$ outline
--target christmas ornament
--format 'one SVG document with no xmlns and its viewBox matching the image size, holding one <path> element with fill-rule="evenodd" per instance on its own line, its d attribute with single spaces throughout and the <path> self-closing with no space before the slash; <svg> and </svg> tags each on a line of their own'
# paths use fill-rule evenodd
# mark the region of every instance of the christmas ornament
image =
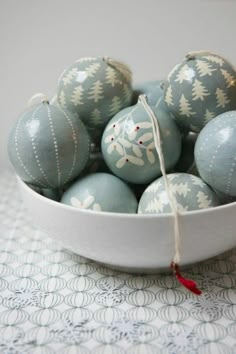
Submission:
<svg viewBox="0 0 236 354">
<path fill-rule="evenodd" d="M 90 209 L 96 211 L 101 211 L 125 213 L 136 213 L 137 207 L 137 201 L 135 195 L 125 183 L 118 178 L 110 174 L 104 173 L 94 173 L 78 180 L 64 193 L 61 202 L 81 209 Z"/>
<path fill-rule="evenodd" d="M 108 124 L 104 131 L 102 139 L 102 152 L 106 163 L 111 171 L 119 177 L 131 183 L 144 184 L 149 182 L 161 175 L 160 166 L 158 156 L 155 148 L 153 132 L 153 124 L 142 102 L 142 94 L 137 104 L 127 108 L 118 113 Z M 162 137 L 162 145 L 165 161 L 166 170 L 170 170 L 175 165 L 179 158 L 181 150 L 181 137 L 176 125 L 167 112 L 157 107 L 150 107 L 159 123 Z"/>
<path fill-rule="evenodd" d="M 230 196 L 224 193 L 220 192 L 215 189 L 214 190 L 215 192 L 221 205 L 229 204 L 234 202 L 236 201 L 236 197 Z"/>
<path fill-rule="evenodd" d="M 58 189 L 41 189 L 41 194 L 47 198 L 52 200 L 57 201 L 59 202 L 61 198 L 62 194 L 62 192 Z"/>
<path fill-rule="evenodd" d="M 162 80 L 156 80 L 154 81 L 150 81 L 134 85 L 133 92 L 133 104 L 136 104 L 138 100 L 139 95 L 141 94 L 145 94 L 147 98 L 149 105 L 156 106 L 160 100 L 163 96 L 164 92 L 164 86 L 165 82 Z"/>
<path fill-rule="evenodd" d="M 79 114 L 79 118 L 88 126 L 93 128 L 105 126 L 108 121 L 118 112 L 131 104 L 132 96 L 132 75 L 130 69 L 124 64 L 107 57 L 86 57 L 78 60 L 62 73 L 59 82 L 57 97 L 58 102 L 62 107 Z"/>
<path fill-rule="evenodd" d="M 236 142 L 235 138 L 236 134 L 236 111 L 231 111 L 220 115 L 206 125 L 199 135 L 195 148 L 195 159 L 198 170 L 201 177 L 204 180 L 213 188 L 230 196 L 236 196 Z"/>
<path fill-rule="evenodd" d="M 236 109 L 236 71 L 230 63 L 219 55 L 208 52 L 199 51 L 189 53 L 183 61 L 175 66 L 169 74 L 166 84 L 165 91 L 165 101 L 169 109 L 173 114 L 179 126 L 194 132 L 199 132 L 211 119 L 224 112 Z"/>
<path fill-rule="evenodd" d="M 84 170 L 82 174 L 84 175 L 93 173 L 98 172 L 105 172 L 109 173 L 110 172 L 104 160 L 102 153 L 99 151 L 91 151 L 89 155 L 88 161 Z"/>
<path fill-rule="evenodd" d="M 13 129 L 9 137 L 8 147 L 9 157 L 17 173 L 23 181 L 42 188 L 48 188 L 52 189 L 59 188 L 79 175 L 84 168 L 88 158 L 89 152 L 89 137 L 83 123 L 71 113 L 59 107 L 50 104 L 45 101 L 28 109 L 20 116 Z"/>
<path fill-rule="evenodd" d="M 175 198 L 178 210 L 182 212 L 213 207 L 219 205 L 218 199 L 215 193 L 206 183 L 196 176 L 184 173 L 174 173 L 168 175 L 168 179 L 171 190 Z M 170 205 L 168 195 L 166 191 L 163 177 L 161 177 L 148 186 L 148 187 L 144 192 L 139 202 L 138 213 L 143 214 L 153 214 L 168 213 L 172 211 Z"/>
<path fill-rule="evenodd" d="M 182 138 L 182 149 L 180 157 L 178 162 L 174 168 L 175 173 L 176 172 L 183 172 L 191 174 L 198 175 L 198 174 L 194 159 L 194 148 L 196 140 L 198 136 L 196 133 L 190 132 L 186 136 Z"/>
</svg>

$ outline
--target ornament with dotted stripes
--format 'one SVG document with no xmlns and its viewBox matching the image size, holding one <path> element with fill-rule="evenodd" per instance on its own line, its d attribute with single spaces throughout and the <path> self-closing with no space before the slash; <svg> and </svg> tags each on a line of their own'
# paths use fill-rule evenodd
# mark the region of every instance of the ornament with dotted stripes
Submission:
<svg viewBox="0 0 236 354">
<path fill-rule="evenodd" d="M 220 115 L 206 125 L 199 135 L 195 147 L 195 159 L 198 170 L 201 177 L 204 180 L 211 186 L 218 191 L 226 195 L 236 197 L 236 142 L 235 138 L 236 134 L 236 111 L 230 111 Z"/>
<path fill-rule="evenodd" d="M 29 108 L 21 115 L 13 128 L 9 137 L 8 146 L 8 151 L 10 160 L 18 176 L 24 181 L 37 187 L 54 189 L 61 187 L 75 178 L 82 172 L 88 159 L 89 151 L 89 137 L 85 127 L 81 121 L 71 113 L 60 107 L 51 105 L 46 101 Z"/>
</svg>

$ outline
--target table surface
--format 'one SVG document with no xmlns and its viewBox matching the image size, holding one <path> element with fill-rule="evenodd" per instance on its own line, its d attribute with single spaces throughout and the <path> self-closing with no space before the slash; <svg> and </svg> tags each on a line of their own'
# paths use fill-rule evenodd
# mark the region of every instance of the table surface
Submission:
<svg viewBox="0 0 236 354">
<path fill-rule="evenodd" d="M 215 258 L 191 267 L 183 274 L 196 280 L 203 293 L 200 297 L 190 293 L 181 286 L 172 275 L 134 275 L 120 272 L 106 268 L 67 250 L 34 226 L 22 204 L 13 174 L 9 171 L 3 171 L 0 178 L 0 349 L 0 353 L 7 354 L 59 353 L 130 354 L 156 354 L 160 353 L 173 354 L 205 353 L 210 354 L 236 354 L 236 248 Z"/>
</svg>

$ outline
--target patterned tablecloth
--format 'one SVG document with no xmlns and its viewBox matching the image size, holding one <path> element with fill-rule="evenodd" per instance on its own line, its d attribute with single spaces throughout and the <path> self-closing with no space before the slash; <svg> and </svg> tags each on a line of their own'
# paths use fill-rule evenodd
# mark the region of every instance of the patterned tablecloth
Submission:
<svg viewBox="0 0 236 354">
<path fill-rule="evenodd" d="M 106 268 L 64 249 L 53 240 L 33 226 L 20 200 L 14 176 L 8 172 L 3 172 L 0 181 L 0 353 L 13 354 L 40 353 L 44 354 L 59 353 L 101 354 L 146 353 L 186 354 L 190 353 L 223 354 L 236 353 L 236 249 L 195 266 L 188 270 L 185 275 L 197 280 L 198 284 L 204 291 L 202 296 L 198 297 L 189 293 L 170 275 L 160 275 L 142 276 L 123 273 Z"/>
</svg>

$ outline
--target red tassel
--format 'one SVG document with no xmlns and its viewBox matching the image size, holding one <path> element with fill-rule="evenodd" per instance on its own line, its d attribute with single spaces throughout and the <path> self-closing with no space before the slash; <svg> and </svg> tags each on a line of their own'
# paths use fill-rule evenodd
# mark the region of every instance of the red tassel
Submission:
<svg viewBox="0 0 236 354">
<path fill-rule="evenodd" d="M 179 269 L 179 265 L 172 262 L 170 267 L 174 270 L 173 271 L 178 281 L 186 288 L 193 293 L 197 295 L 201 295 L 202 293 L 202 291 L 201 290 L 197 288 L 197 284 L 193 281 L 189 279 L 184 278 L 181 274 Z"/>
</svg>

